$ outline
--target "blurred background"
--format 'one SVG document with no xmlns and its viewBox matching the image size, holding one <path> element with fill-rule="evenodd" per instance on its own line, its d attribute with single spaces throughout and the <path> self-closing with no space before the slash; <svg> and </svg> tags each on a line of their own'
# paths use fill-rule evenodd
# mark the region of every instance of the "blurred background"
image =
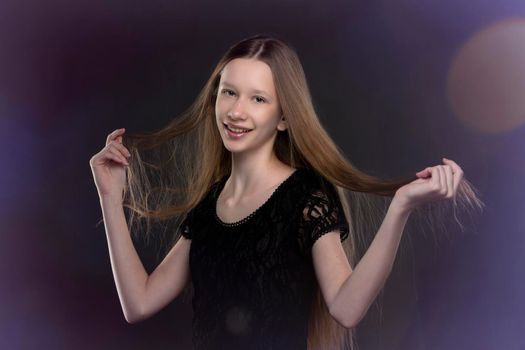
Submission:
<svg viewBox="0 0 525 350">
<path fill-rule="evenodd" d="M 364 171 L 385 178 L 410 175 L 447 157 L 461 164 L 467 178 L 478 188 L 487 207 L 477 223 L 439 244 L 416 232 L 406 237 L 382 296 L 383 310 L 373 307 L 357 329 L 360 349 L 525 349 L 525 253 L 525 185 L 525 2 L 515 0 L 483 1 L 450 0 L 316 1 L 231 1 L 227 2 L 153 1 L 1 1 L 0 10 L 0 349 L 191 349 L 191 302 L 178 300 L 147 321 L 131 325 L 124 320 L 111 270 L 100 207 L 88 160 L 104 146 L 107 133 L 124 126 L 129 133 L 159 129 L 192 103 L 221 55 L 236 41 L 258 33 L 274 33 L 292 45 L 302 60 L 317 111 L 325 127 L 352 162 Z M 137 241 L 137 248 L 149 272 L 159 263 L 158 247 Z"/>
</svg>

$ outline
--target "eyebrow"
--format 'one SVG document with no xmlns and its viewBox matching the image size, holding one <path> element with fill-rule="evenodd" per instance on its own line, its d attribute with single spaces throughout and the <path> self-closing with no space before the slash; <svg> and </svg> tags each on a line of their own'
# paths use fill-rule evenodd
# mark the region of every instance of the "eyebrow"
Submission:
<svg viewBox="0 0 525 350">
<path fill-rule="evenodd" d="M 265 94 L 269 96 L 271 96 L 270 94 L 262 90 L 252 89 L 252 92 L 257 93 L 261 93 Z M 227 82 L 222 82 L 222 85 L 228 86 L 234 88 L 236 87 L 234 85 Z"/>
</svg>

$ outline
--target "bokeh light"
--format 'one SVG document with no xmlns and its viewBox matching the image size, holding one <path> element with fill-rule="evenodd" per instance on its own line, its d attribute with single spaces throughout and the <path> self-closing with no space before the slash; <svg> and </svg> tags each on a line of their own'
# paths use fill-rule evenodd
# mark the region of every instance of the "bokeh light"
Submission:
<svg viewBox="0 0 525 350">
<path fill-rule="evenodd" d="M 447 84 L 447 94 L 452 111 L 466 126 L 474 130 L 487 133 L 495 133 L 510 130 L 518 127 L 525 122 L 525 101 L 524 97 L 525 87 L 525 19 L 508 19 L 497 23 L 480 31 L 470 38 L 459 50 L 450 67 Z"/>
</svg>

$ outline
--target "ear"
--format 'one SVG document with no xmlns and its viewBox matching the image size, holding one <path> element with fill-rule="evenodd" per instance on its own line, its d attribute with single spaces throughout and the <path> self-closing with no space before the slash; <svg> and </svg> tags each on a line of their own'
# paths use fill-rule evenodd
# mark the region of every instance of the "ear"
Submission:
<svg viewBox="0 0 525 350">
<path fill-rule="evenodd" d="M 287 124 L 284 116 L 282 116 L 280 121 L 278 125 L 277 124 L 277 129 L 280 131 L 285 131 L 287 128 Z"/>
</svg>

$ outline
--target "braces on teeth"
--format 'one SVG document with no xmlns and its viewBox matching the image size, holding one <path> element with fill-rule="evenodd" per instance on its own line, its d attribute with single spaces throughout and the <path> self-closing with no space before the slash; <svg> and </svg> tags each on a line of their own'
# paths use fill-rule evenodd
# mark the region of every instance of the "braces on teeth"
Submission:
<svg viewBox="0 0 525 350">
<path fill-rule="evenodd" d="M 229 127 L 231 126 L 226 125 L 226 128 L 236 133 L 245 133 L 252 130 L 249 129 L 234 129 Z"/>
</svg>

